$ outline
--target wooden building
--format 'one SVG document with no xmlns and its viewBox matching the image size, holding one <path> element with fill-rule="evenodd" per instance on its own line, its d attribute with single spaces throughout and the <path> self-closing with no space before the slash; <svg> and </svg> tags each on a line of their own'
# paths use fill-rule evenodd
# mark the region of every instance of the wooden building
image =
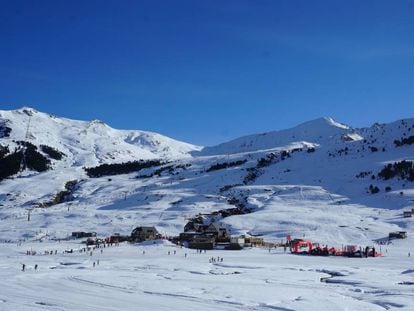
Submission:
<svg viewBox="0 0 414 311">
<path fill-rule="evenodd" d="M 131 241 L 136 242 L 140 242 L 144 241 L 160 239 L 162 237 L 161 236 L 155 227 L 143 226 L 139 226 L 141 227 L 137 227 L 132 231 L 131 236 Z"/>
<path fill-rule="evenodd" d="M 114 233 L 114 234 L 107 238 L 105 240 L 106 243 L 119 243 L 127 241 L 130 241 L 130 236 L 120 235 L 120 233 Z"/>
<path fill-rule="evenodd" d="M 205 228 L 204 227 L 203 232 L 207 234 L 211 234 L 215 236 L 216 240 L 216 242 L 229 242 L 231 237 L 229 231 L 228 232 L 227 228 L 223 227 L 219 224 L 217 222 L 213 222 Z"/>
<path fill-rule="evenodd" d="M 80 231 L 78 232 L 72 232 L 72 237 L 77 239 L 78 238 L 85 238 L 96 237 L 96 232 L 84 232 Z"/>
<path fill-rule="evenodd" d="M 403 217 L 406 218 L 412 217 L 412 211 L 404 211 L 403 213 Z"/>
<path fill-rule="evenodd" d="M 407 238 L 407 232 L 403 231 L 399 231 L 395 232 L 391 232 L 390 231 L 389 236 L 390 240 L 392 238 L 404 239 Z"/>
<path fill-rule="evenodd" d="M 193 249 L 198 249 L 209 250 L 213 249 L 213 248 L 215 244 L 215 237 L 211 235 L 202 235 L 194 237 L 192 240 L 188 241 L 188 248 Z"/>
</svg>

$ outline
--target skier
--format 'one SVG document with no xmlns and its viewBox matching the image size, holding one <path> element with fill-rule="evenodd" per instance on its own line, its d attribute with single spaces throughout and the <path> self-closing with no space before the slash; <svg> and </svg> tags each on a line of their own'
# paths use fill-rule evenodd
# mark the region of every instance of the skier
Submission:
<svg viewBox="0 0 414 311">
<path fill-rule="evenodd" d="M 38 265 L 36 263 L 34 267 L 35 271 L 37 271 Z"/>
<path fill-rule="evenodd" d="M 25 264 L 22 264 L 22 270 L 24 273 L 25 269 Z"/>
</svg>

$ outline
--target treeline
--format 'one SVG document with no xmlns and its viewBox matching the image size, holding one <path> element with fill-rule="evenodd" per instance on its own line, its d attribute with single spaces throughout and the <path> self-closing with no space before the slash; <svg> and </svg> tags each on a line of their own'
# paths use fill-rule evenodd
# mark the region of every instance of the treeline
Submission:
<svg viewBox="0 0 414 311">
<path fill-rule="evenodd" d="M 24 165 L 23 169 L 28 169 L 33 170 L 38 172 L 42 172 L 46 171 L 50 168 L 50 164 L 51 164 L 50 160 L 37 151 L 38 150 L 36 146 L 28 142 L 22 141 L 18 141 L 17 143 L 22 146 L 25 147 L 20 151 L 24 157 Z"/>
<path fill-rule="evenodd" d="M 206 170 L 206 172 L 210 172 L 213 171 L 227 168 L 232 167 L 239 166 L 247 162 L 247 160 L 241 160 L 237 161 L 231 162 L 218 163 L 214 165 L 213 165 Z"/>
<path fill-rule="evenodd" d="M 0 181 L 16 174 L 20 171 L 20 168 L 23 154 L 22 151 L 18 151 L 2 157 L 0 159 Z"/>
<path fill-rule="evenodd" d="M 404 160 L 399 162 L 395 162 L 392 164 L 390 163 L 383 168 L 378 174 L 378 177 L 382 178 L 385 180 L 392 179 L 390 178 L 398 177 L 402 179 L 406 179 L 410 181 L 414 181 L 414 173 L 413 162 L 411 161 Z"/>
<path fill-rule="evenodd" d="M 165 164 L 160 160 L 141 160 L 137 161 L 131 161 L 123 163 L 105 164 L 100 165 L 96 167 L 84 168 L 84 169 L 89 177 L 94 178 L 105 176 L 124 174 L 135 172 L 148 168 Z"/>
<path fill-rule="evenodd" d="M 144 175 L 140 175 L 135 178 L 150 178 L 156 176 L 160 177 L 161 175 L 164 171 L 168 171 L 168 174 L 172 175 L 176 175 L 180 173 L 178 172 L 174 172 L 179 169 L 185 170 L 192 165 L 189 163 L 186 164 L 176 165 L 169 165 L 161 167 L 153 171 L 152 173 Z M 164 165 L 169 163 L 170 162 L 166 162 L 162 164 Z"/>
<path fill-rule="evenodd" d="M 68 202 L 73 200 L 73 193 L 76 189 L 78 184 L 78 180 L 74 180 L 66 182 L 65 186 L 65 190 L 59 192 L 54 196 L 52 200 L 46 202 L 38 203 L 37 206 L 42 208 L 44 207 L 48 207 L 59 204 L 64 202 Z"/>
<path fill-rule="evenodd" d="M 37 147 L 32 144 L 28 142 L 17 142 L 21 147 L 20 149 L 16 149 L 15 151 L 11 153 L 6 155 L 4 153 L 0 159 L 0 180 L 7 178 L 16 174 L 22 169 L 28 169 L 40 172 L 47 171 L 50 167 L 50 160 L 37 151 Z M 3 153 L 6 151 L 3 148 Z"/>
<path fill-rule="evenodd" d="M 414 136 L 410 136 L 407 138 L 403 138 L 400 140 L 394 140 L 394 144 L 398 147 L 405 145 L 410 145 L 414 143 Z"/>
<path fill-rule="evenodd" d="M 40 145 L 41 150 L 45 153 L 51 158 L 57 160 L 61 160 L 63 156 L 65 156 L 66 155 L 62 152 L 52 147 L 45 145 Z"/>
<path fill-rule="evenodd" d="M 6 126 L 6 122 L 4 122 L 0 124 L 0 138 L 9 137 L 12 130 L 11 128 Z"/>
<path fill-rule="evenodd" d="M 266 154 L 266 156 L 257 160 L 257 168 L 262 168 L 278 162 L 283 161 L 287 158 L 291 158 L 294 153 L 303 151 L 303 148 L 294 148 L 290 150 L 284 150 L 276 152 L 273 152 Z M 306 149 L 306 153 L 311 153 L 315 152 L 316 149 L 312 147 Z"/>
<path fill-rule="evenodd" d="M 8 146 L 4 146 L 0 145 L 0 159 L 2 158 L 10 152 Z"/>
</svg>

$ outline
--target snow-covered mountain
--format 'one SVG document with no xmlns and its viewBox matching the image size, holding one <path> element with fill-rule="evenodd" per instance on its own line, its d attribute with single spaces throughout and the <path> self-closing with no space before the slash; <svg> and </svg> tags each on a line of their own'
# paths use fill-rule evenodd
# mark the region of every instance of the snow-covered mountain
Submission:
<svg viewBox="0 0 414 311">
<path fill-rule="evenodd" d="M 183 143 L 154 133 L 116 130 L 98 121 L 85 122 L 64 119 L 26 108 L 15 111 L 0 111 L 0 276 L 0 310 L 44 310 L 52 308 L 61 310 L 134 309 L 138 304 L 144 309 L 168 310 L 175 305 L 178 309 L 221 310 L 308 310 L 316 305 L 319 310 L 383 310 L 397 307 L 401 310 L 412 310 L 413 259 L 414 219 L 403 217 L 403 212 L 414 209 L 414 118 L 356 129 L 323 117 L 286 130 L 244 137 L 216 146 L 204 148 Z M 164 235 L 177 235 L 195 218 L 208 223 L 214 219 L 229 229 L 232 235 L 246 234 L 261 235 L 268 242 L 280 242 L 288 235 L 339 248 L 343 245 L 374 246 L 386 257 L 366 258 L 295 256 L 278 249 L 248 249 L 238 252 L 216 250 L 203 254 L 164 242 L 157 244 L 122 245 L 86 254 L 78 240 L 65 239 L 74 231 L 95 231 L 101 238 L 117 232 L 128 236 L 137 225 L 153 225 Z M 407 231 L 408 238 L 383 245 L 391 231 Z M 22 263 L 26 265 L 26 272 L 20 272 Z M 225 259 L 219 262 L 217 256 Z"/>
<path fill-rule="evenodd" d="M 265 133 L 246 136 L 235 139 L 229 142 L 223 143 L 217 146 L 209 147 L 204 148 L 200 153 L 201 155 L 228 154 L 256 151 L 257 150 L 262 150 L 285 146 L 294 143 L 301 143 L 304 145 L 314 146 L 335 140 L 348 138 L 352 140 L 357 140 L 362 139 L 355 130 L 343 124 L 339 123 L 328 117 L 318 118 L 318 119 L 306 122 L 290 129 Z"/>
<path fill-rule="evenodd" d="M 188 157 L 189 152 L 199 150 L 201 147 L 178 141 L 156 133 L 132 130 L 117 130 L 110 127 L 101 121 L 93 120 L 89 122 L 66 119 L 40 112 L 32 108 L 24 108 L 13 111 L 0 111 L 0 127 L 12 129 L 7 135 L 0 134 L 2 144 L 13 145 L 13 141 L 28 141 L 35 145 L 49 145 L 66 155 L 66 164 L 72 166 L 93 166 L 101 163 L 130 161 L 132 160 L 162 158 L 172 159 Z"/>
<path fill-rule="evenodd" d="M 33 228 L 45 228 L 57 235 L 63 235 L 75 227 L 106 233 L 127 231 L 137 223 L 156 225 L 167 234 L 176 234 L 183 230 L 186 220 L 200 213 L 204 214 L 241 206 L 252 213 L 220 219 L 235 233 L 250 233 L 282 237 L 287 234 L 306 234 L 318 239 L 337 239 L 338 233 L 342 241 L 360 241 L 377 237 L 390 230 L 413 228 L 411 224 L 399 218 L 394 221 L 391 215 L 401 214 L 401 209 L 413 207 L 414 189 L 409 167 L 400 168 L 414 160 L 414 119 L 401 120 L 388 124 L 375 124 L 368 128 L 356 129 L 326 118 L 309 121 L 291 129 L 243 137 L 217 146 L 204 148 L 180 142 L 158 134 L 140 131 L 122 131 L 113 129 L 99 121 L 74 121 L 39 112 L 30 107 L 13 111 L 0 111 L 0 156 L 3 160 L 22 148 L 20 141 L 28 141 L 49 162 L 46 170 L 27 169 L 11 173 L 1 181 L 0 206 L 1 232 L 15 238 L 36 236 L 36 229 L 28 232 L 26 226 L 17 226 L 14 232 L 9 231 L 9 225 L 24 215 L 24 208 L 47 206 L 33 211 L 39 215 Z M 92 173 L 84 168 L 130 162 L 141 161 L 131 170 L 120 172 L 119 168 Z M 56 158 L 45 145 L 64 155 Z M 365 230 L 354 230 L 363 221 Z M 392 167 L 384 171 L 384 167 L 390 163 Z M 400 163 L 394 170 L 392 163 Z"/>
</svg>

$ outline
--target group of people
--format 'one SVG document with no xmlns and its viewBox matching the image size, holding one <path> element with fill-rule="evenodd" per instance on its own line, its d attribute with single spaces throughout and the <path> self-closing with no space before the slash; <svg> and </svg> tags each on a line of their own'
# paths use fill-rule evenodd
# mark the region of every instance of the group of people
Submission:
<svg viewBox="0 0 414 311">
<path fill-rule="evenodd" d="M 171 253 L 175 255 L 177 254 L 177 251 L 175 250 L 171 251 L 173 252 L 169 251 L 166 253 L 169 255 L 171 255 Z M 185 252 L 184 257 L 187 257 L 187 253 L 186 254 Z M 143 251 L 143 254 L 145 254 L 145 251 Z"/>
<path fill-rule="evenodd" d="M 375 242 L 379 245 L 388 245 L 392 244 L 392 243 L 390 239 L 381 239 L 383 240 L 378 240 Z"/>
<path fill-rule="evenodd" d="M 92 252 L 100 248 L 100 252 L 102 255 L 103 251 L 103 247 L 104 248 L 114 245 L 119 247 L 119 243 L 107 243 L 109 244 L 103 243 L 105 244 L 99 244 L 92 246 L 83 247 L 79 249 L 79 253 L 89 253 L 90 257 L 94 253 Z M 58 254 L 58 250 L 45 250 L 43 255 L 56 255 Z M 26 251 L 26 255 L 30 255 L 33 256 L 37 254 L 37 252 L 31 249 Z M 62 250 L 62 254 L 69 253 L 74 253 L 73 249 Z M 26 264 L 21 264 L 22 266 L 21 271 L 25 272 L 27 267 Z M 95 260 L 97 261 L 93 261 L 93 267 L 100 264 L 99 260 Z M 37 271 L 38 267 L 38 263 L 34 265 L 34 270 Z"/>
<path fill-rule="evenodd" d="M 44 253 L 46 255 L 52 255 L 55 254 L 56 256 L 58 251 L 56 250 L 53 251 L 53 250 L 48 251 L 50 250 L 45 250 Z"/>
<path fill-rule="evenodd" d="M 21 271 L 25 272 L 26 268 L 26 264 L 22 264 L 22 270 Z M 38 264 L 35 264 L 34 266 L 34 270 L 37 271 L 38 267 Z"/>
<path fill-rule="evenodd" d="M 219 255 L 217 258 L 213 257 L 209 258 L 209 263 L 223 262 L 223 257 L 219 257 Z"/>
</svg>

